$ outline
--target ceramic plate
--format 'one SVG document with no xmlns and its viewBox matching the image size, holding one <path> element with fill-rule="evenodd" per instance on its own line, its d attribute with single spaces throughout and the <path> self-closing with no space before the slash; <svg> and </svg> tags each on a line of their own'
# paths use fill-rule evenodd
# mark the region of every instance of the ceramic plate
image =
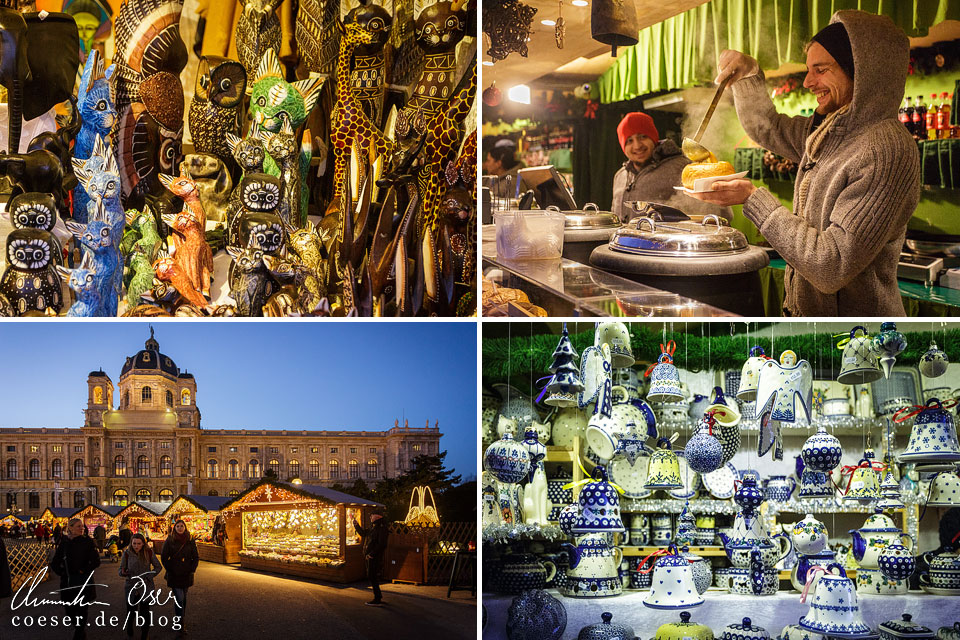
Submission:
<svg viewBox="0 0 960 640">
<path fill-rule="evenodd" d="M 654 490 L 645 489 L 644 485 L 646 481 L 650 456 L 643 456 L 636 459 L 635 464 L 631 466 L 628 460 L 621 456 L 614 459 L 609 466 L 609 480 L 624 490 L 623 498 L 640 499 L 649 497 Z"/>
<path fill-rule="evenodd" d="M 960 595 L 960 589 L 939 588 L 920 583 L 920 585 L 923 590 L 927 592 L 935 595 L 950 596 L 956 596 Z"/>
<path fill-rule="evenodd" d="M 694 189 L 689 189 L 683 186 L 674 186 L 674 189 L 688 193 L 693 193 L 706 192 L 711 190 L 711 186 L 714 182 L 724 180 L 732 180 L 745 177 L 749 171 L 742 171 L 734 174 L 695 179 L 694 184 Z"/>
<path fill-rule="evenodd" d="M 728 462 L 725 466 L 702 476 L 702 481 L 704 486 L 714 498 L 721 499 L 728 499 L 734 496 L 735 488 L 735 480 L 738 476 L 737 471 L 733 464 Z"/>
<path fill-rule="evenodd" d="M 680 471 L 680 476 L 683 481 L 684 485 L 682 489 L 669 490 L 668 493 L 671 497 L 679 499 L 687 499 L 693 497 L 701 485 L 700 474 L 690 469 L 688 464 L 685 459 L 683 451 L 677 451 Z"/>
</svg>

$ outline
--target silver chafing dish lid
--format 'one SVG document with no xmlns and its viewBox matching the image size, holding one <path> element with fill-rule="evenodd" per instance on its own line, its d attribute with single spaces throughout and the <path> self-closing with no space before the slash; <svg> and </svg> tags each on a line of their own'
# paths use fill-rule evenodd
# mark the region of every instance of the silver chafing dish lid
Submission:
<svg viewBox="0 0 960 640">
<path fill-rule="evenodd" d="M 564 214 L 565 218 L 565 230 L 577 230 L 600 229 L 606 228 L 610 229 L 620 226 L 620 219 L 610 211 L 600 211 L 597 205 L 593 203 L 587 203 L 582 210 L 561 210 L 555 206 L 549 206 L 547 210 L 558 211 Z"/>
<path fill-rule="evenodd" d="M 635 219 L 619 228 L 610 239 L 609 246 L 613 250 L 635 254 L 676 257 L 727 255 L 746 251 L 749 246 L 746 238 L 743 233 L 726 225 L 718 216 L 708 215 L 700 222 L 687 221 L 669 222 L 656 221 L 651 217 L 643 217 Z"/>
</svg>

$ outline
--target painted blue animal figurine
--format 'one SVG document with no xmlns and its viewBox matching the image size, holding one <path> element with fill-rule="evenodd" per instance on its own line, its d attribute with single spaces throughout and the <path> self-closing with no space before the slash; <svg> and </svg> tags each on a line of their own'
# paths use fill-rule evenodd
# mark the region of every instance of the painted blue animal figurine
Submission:
<svg viewBox="0 0 960 640">
<path fill-rule="evenodd" d="M 74 292 L 76 300 L 65 315 L 71 317 L 97 317 L 102 309 L 100 297 L 94 271 L 82 268 L 70 269 L 57 265 L 56 270 L 62 278 Z"/>
<path fill-rule="evenodd" d="M 84 258 L 81 267 L 93 271 L 96 285 L 100 299 L 100 306 L 96 315 L 100 317 L 116 317 L 122 284 L 122 271 L 120 267 L 119 254 L 112 242 L 112 231 L 110 225 L 102 220 L 92 219 L 85 226 L 74 222 L 67 223 L 67 227 L 89 253 Z"/>
<path fill-rule="evenodd" d="M 95 155 L 95 146 L 97 137 L 108 141 L 117 119 L 117 114 L 111 94 L 110 82 L 114 71 L 114 64 L 104 70 L 104 61 L 95 49 L 87 59 L 79 85 L 77 103 L 82 122 L 81 129 L 77 135 L 73 151 L 74 167 L 77 161 L 83 162 Z M 81 183 L 74 188 L 73 217 L 78 223 L 87 221 L 89 198 Z"/>
</svg>

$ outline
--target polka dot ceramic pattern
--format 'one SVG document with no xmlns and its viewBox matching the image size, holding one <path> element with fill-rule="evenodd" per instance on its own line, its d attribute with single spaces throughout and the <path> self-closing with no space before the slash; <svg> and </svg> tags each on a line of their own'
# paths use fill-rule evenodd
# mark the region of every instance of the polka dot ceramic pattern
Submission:
<svg viewBox="0 0 960 640">
<path fill-rule="evenodd" d="M 804 443 L 801 450 L 801 457 L 805 466 L 813 470 L 827 472 L 835 468 L 840 462 L 842 454 L 842 448 L 838 439 L 834 436 L 828 433 L 824 427 L 820 426 L 815 434 L 809 437 Z"/>
<path fill-rule="evenodd" d="M 960 506 L 960 477 L 956 473 L 942 472 L 937 474 L 932 483 L 927 504 L 928 506 L 945 507 L 949 507 Z"/>
<path fill-rule="evenodd" d="M 611 484 L 604 479 L 583 485 L 579 497 L 581 512 L 572 529 L 574 534 L 579 534 L 599 532 L 623 532 L 625 528 L 620 515 L 618 494 Z"/>
</svg>

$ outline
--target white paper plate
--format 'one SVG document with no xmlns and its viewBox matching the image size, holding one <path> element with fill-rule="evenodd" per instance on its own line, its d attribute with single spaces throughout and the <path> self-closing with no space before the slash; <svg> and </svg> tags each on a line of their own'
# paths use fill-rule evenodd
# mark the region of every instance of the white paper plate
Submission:
<svg viewBox="0 0 960 640">
<path fill-rule="evenodd" d="M 735 488 L 735 479 L 737 479 L 737 472 L 733 464 L 728 462 L 725 466 L 702 476 L 702 481 L 704 486 L 714 498 L 721 499 L 728 499 L 734 496 Z"/>
<path fill-rule="evenodd" d="M 743 178 L 749 173 L 747 171 L 737 173 L 728 175 L 707 177 L 696 179 L 692 190 L 682 186 L 674 186 L 674 190 L 682 191 L 686 193 L 698 193 L 711 191 L 711 186 L 714 182 L 722 180 L 731 180 Z"/>
<path fill-rule="evenodd" d="M 636 459 L 635 464 L 631 466 L 626 457 L 618 456 L 609 464 L 608 471 L 610 481 L 624 489 L 624 498 L 639 499 L 650 497 L 654 490 L 645 489 L 644 485 L 646 481 L 650 457 L 642 456 Z"/>
</svg>

